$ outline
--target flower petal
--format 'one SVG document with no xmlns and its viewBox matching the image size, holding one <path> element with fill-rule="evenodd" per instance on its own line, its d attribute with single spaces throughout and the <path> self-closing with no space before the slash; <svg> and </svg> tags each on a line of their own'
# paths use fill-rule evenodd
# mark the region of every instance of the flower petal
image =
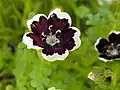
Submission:
<svg viewBox="0 0 120 90">
<path fill-rule="evenodd" d="M 94 81 L 96 78 L 96 74 L 92 72 L 91 71 L 88 75 L 88 77 L 89 79 Z"/>
<path fill-rule="evenodd" d="M 60 9 L 56 9 L 54 10 L 49 14 L 48 19 L 48 23 L 49 27 L 51 25 L 53 25 L 53 28 L 62 30 L 70 26 L 71 26 L 71 18 L 68 13 L 64 12 L 60 12 L 62 11 Z"/>
<path fill-rule="evenodd" d="M 73 51 L 79 48 L 81 44 L 80 35 L 80 31 L 75 27 L 68 27 L 70 28 L 66 29 L 67 30 L 63 32 L 64 36 L 63 40 L 64 39 L 63 41 L 64 45 L 63 46 L 68 49 L 68 50 Z"/>
<path fill-rule="evenodd" d="M 71 29 L 76 31 L 74 34 L 73 38 L 75 42 L 75 45 L 71 51 L 73 51 L 79 48 L 81 44 L 80 35 L 80 30 L 75 27 L 70 27 Z"/>
<path fill-rule="evenodd" d="M 107 58 L 109 57 L 104 54 L 100 54 L 98 58 L 102 61 L 106 62 L 111 61 L 113 61 L 109 58 Z"/>
<path fill-rule="evenodd" d="M 36 45 L 33 45 L 33 39 L 27 36 L 30 32 L 28 32 L 24 34 L 23 37 L 23 43 L 26 44 L 28 49 L 40 49 L 42 48 Z"/>
<path fill-rule="evenodd" d="M 116 60 L 120 60 L 120 55 L 112 56 L 108 56 L 102 53 L 102 54 L 99 55 L 99 59 L 105 62 Z"/>
<path fill-rule="evenodd" d="M 48 27 L 47 26 L 47 17 L 43 14 L 38 14 L 36 15 L 31 19 L 27 21 L 27 25 L 29 29 L 30 30 L 35 33 L 40 34 L 42 33 L 40 32 L 46 31 Z"/>
<path fill-rule="evenodd" d="M 100 52 L 100 53 L 104 53 L 106 50 L 106 48 L 105 47 L 109 45 L 109 43 L 106 39 L 102 38 L 98 38 L 100 39 L 97 39 L 96 43 L 94 45 L 96 50 Z"/>
<path fill-rule="evenodd" d="M 109 41 L 112 43 L 120 44 L 120 32 L 116 31 L 112 31 L 111 33 L 110 31 L 109 37 Z"/>
<path fill-rule="evenodd" d="M 69 54 L 69 51 L 67 49 L 59 48 L 50 48 L 46 49 L 43 49 L 42 51 L 42 55 L 44 58 L 45 59 L 51 62 L 58 60 L 62 60 L 66 59 Z"/>
<path fill-rule="evenodd" d="M 66 47 L 68 50 L 72 50 L 75 45 L 75 42 L 73 38 L 70 38 L 66 39 L 66 41 L 64 40 L 65 41 L 63 45 L 65 49 Z"/>
<path fill-rule="evenodd" d="M 50 12 L 49 16 L 48 14 L 48 19 L 49 19 L 51 15 L 56 14 L 59 19 L 67 19 L 70 26 L 71 26 L 72 22 L 71 18 L 67 12 L 61 12 L 61 9 L 57 8 Z"/>
<path fill-rule="evenodd" d="M 32 40 L 33 38 L 33 45 L 39 46 L 39 47 L 43 48 L 44 47 L 44 43 L 40 35 L 34 34 L 35 33 L 30 33 L 26 35 L 31 38 Z"/>
</svg>

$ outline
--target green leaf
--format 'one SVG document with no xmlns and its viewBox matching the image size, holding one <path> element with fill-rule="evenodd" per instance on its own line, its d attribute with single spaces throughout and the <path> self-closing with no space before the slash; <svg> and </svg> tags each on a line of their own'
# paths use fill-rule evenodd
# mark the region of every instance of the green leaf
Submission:
<svg viewBox="0 0 120 90">
<path fill-rule="evenodd" d="M 79 18 L 83 18 L 88 17 L 88 16 L 90 13 L 90 9 L 87 7 L 83 5 L 75 8 L 75 12 L 76 16 L 81 17 Z"/>
</svg>

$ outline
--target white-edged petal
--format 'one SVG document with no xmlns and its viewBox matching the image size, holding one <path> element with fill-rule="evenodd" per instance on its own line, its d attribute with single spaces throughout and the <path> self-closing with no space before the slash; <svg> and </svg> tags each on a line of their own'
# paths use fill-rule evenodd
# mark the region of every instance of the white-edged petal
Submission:
<svg viewBox="0 0 120 90">
<path fill-rule="evenodd" d="M 69 51 L 73 51 L 79 48 L 81 44 L 80 35 L 80 30 L 78 28 L 74 27 L 68 27 L 71 28 L 74 30 L 76 30 L 75 34 L 74 32 L 74 37 L 73 38 L 75 42 L 75 45 L 72 50 Z"/>
<path fill-rule="evenodd" d="M 103 37 L 101 37 L 97 39 L 94 45 L 95 50 L 98 51 L 97 47 L 96 47 L 99 43 L 102 38 Z"/>
<path fill-rule="evenodd" d="M 120 34 L 120 31 L 111 31 L 109 34 L 109 35 L 113 33 L 118 34 L 116 35 Z"/>
<path fill-rule="evenodd" d="M 115 60 L 120 60 L 120 58 L 112 59 L 108 60 L 104 58 L 100 57 L 99 58 L 98 56 L 99 60 L 106 62 L 111 62 Z"/>
<path fill-rule="evenodd" d="M 68 22 L 71 27 L 72 22 L 71 18 L 67 12 L 60 12 L 62 11 L 58 8 L 54 9 L 53 12 L 52 10 L 48 16 L 48 20 L 52 14 L 56 14 L 59 19 L 68 19 Z"/>
<path fill-rule="evenodd" d="M 65 54 L 64 52 L 62 55 L 57 54 L 59 53 L 55 53 L 52 55 L 48 55 L 48 57 L 45 53 L 44 55 L 41 51 L 43 57 L 45 57 L 43 58 L 51 62 L 58 60 L 62 60 L 61 61 L 66 59 L 69 54 L 69 52 L 66 48 Z"/>
<path fill-rule="evenodd" d="M 31 32 L 28 32 L 24 34 L 23 37 L 23 43 L 28 46 L 26 47 L 29 49 L 37 49 L 37 50 L 42 48 L 35 45 L 33 45 L 33 39 L 30 39 L 32 38 L 25 36 Z"/>
<path fill-rule="evenodd" d="M 108 60 L 104 58 L 100 57 L 98 57 L 98 59 L 105 62 L 110 62 L 114 60 Z"/>
<path fill-rule="evenodd" d="M 37 15 L 33 16 L 33 18 L 27 21 L 27 25 L 29 30 L 31 30 L 31 25 L 33 21 L 38 21 L 39 23 L 39 19 L 42 15 L 43 16 L 47 19 L 47 16 L 43 14 L 35 14 Z"/>
<path fill-rule="evenodd" d="M 96 78 L 96 74 L 92 72 L 91 71 L 88 75 L 88 77 L 89 79 L 94 81 Z"/>
<path fill-rule="evenodd" d="M 95 50 L 98 51 L 97 47 L 96 47 L 99 43 L 102 38 L 103 37 L 101 37 L 97 39 L 94 45 Z M 110 61 L 112 60 L 108 60 L 104 58 L 100 57 L 98 57 L 98 59 L 105 62 Z"/>
<path fill-rule="evenodd" d="M 49 13 L 48 18 L 50 18 L 50 17 L 53 13 L 57 14 L 55 13 L 60 13 L 61 11 L 61 9 L 57 8 L 55 9 Z"/>
</svg>

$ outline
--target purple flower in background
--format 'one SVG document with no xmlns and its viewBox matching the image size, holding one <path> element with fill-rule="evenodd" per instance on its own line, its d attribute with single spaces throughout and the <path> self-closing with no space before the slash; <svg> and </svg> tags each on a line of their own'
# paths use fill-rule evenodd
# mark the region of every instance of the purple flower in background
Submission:
<svg viewBox="0 0 120 90">
<path fill-rule="evenodd" d="M 27 25 L 30 31 L 30 32 L 25 33 L 23 37 L 23 43 L 26 44 L 28 49 L 42 49 L 42 55 L 44 58 L 45 59 L 49 61 L 62 60 L 63 60 L 69 55 L 69 51 L 74 51 L 74 50 L 79 48 L 81 43 L 80 36 L 80 30 L 75 27 L 71 27 L 71 18 L 68 13 L 64 12 L 61 12 L 61 10 L 57 8 L 58 9 L 53 10 L 48 16 L 48 18 L 46 15 L 42 14 L 38 14 L 36 15 L 31 19 L 27 21 Z"/>
<path fill-rule="evenodd" d="M 100 52 L 99 59 L 105 61 L 105 62 L 115 60 L 120 60 L 120 32 L 112 31 L 109 35 L 108 40 L 104 39 L 106 38 L 100 38 L 96 41 L 95 45 L 95 49 Z"/>
</svg>

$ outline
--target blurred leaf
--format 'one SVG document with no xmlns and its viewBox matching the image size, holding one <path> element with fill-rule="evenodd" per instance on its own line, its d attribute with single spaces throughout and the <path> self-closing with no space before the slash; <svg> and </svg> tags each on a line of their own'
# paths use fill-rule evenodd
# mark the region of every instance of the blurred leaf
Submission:
<svg viewBox="0 0 120 90">
<path fill-rule="evenodd" d="M 80 6 L 75 8 L 75 12 L 76 16 L 81 18 L 88 17 L 88 16 L 90 13 L 90 9 L 88 7 L 84 6 Z"/>
</svg>

